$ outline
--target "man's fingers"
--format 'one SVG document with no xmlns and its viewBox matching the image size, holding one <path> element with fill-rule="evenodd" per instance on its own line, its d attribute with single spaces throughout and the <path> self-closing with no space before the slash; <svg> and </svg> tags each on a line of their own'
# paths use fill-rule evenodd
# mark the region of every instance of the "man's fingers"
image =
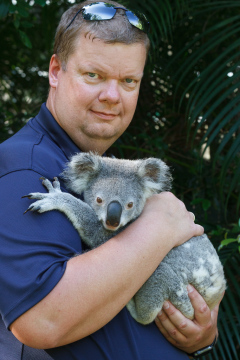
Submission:
<svg viewBox="0 0 240 360">
<path fill-rule="evenodd" d="M 201 225 L 197 224 L 195 224 L 196 231 L 197 235 L 195 236 L 200 236 L 204 234 L 204 229 Z"/>
<path fill-rule="evenodd" d="M 208 306 L 205 301 L 192 285 L 188 285 L 188 294 L 191 302 L 194 309 L 194 318 L 197 323 L 201 326 L 203 327 L 208 325 L 211 321 L 211 312 Z"/>
<path fill-rule="evenodd" d="M 166 301 L 163 307 L 163 311 L 158 314 L 158 321 L 159 321 L 161 325 L 159 327 L 157 321 L 156 323 L 160 330 L 167 339 L 171 338 L 173 342 L 172 343 L 174 344 L 179 342 L 179 343 L 183 344 L 186 340 L 185 331 L 189 332 L 189 326 L 191 326 L 192 322 L 183 316 L 180 311 L 175 308 L 170 302 Z"/>
<path fill-rule="evenodd" d="M 163 318 L 167 319 L 167 318 L 163 311 L 160 316 L 159 314 L 155 320 L 155 322 L 158 328 L 162 334 L 171 344 L 176 345 L 176 340 L 172 338 L 168 332 L 164 327 L 163 325 L 164 321 Z"/>
</svg>

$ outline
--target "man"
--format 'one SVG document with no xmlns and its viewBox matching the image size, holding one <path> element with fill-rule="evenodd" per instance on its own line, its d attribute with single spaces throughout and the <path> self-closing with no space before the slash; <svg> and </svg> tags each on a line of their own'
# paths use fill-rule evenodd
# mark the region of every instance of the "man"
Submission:
<svg viewBox="0 0 240 360">
<path fill-rule="evenodd" d="M 43 176 L 51 179 L 61 173 L 70 156 L 79 151 L 96 151 L 102 155 L 126 129 L 131 122 L 136 106 L 149 44 L 146 32 L 147 24 L 142 16 L 137 17 L 113 1 L 94 3 L 88 1 L 70 8 L 63 16 L 56 32 L 54 52 L 50 62 L 49 73 L 50 92 L 46 104 L 42 105 L 40 112 L 17 134 L 0 146 L 1 171 L 0 186 L 2 191 L 1 200 L 1 229 L 0 276 L 1 290 L 0 308 L 4 322 L 18 340 L 30 347 L 44 349 L 55 359 L 133 359 L 150 360 L 187 359 L 185 352 L 191 353 L 212 343 L 217 333 L 217 308 L 211 313 L 201 296 L 193 289 L 189 287 L 189 295 L 195 309 L 195 321 L 188 320 L 167 301 L 156 322 L 147 326 L 142 326 L 132 319 L 125 306 L 170 250 L 186 241 L 191 237 L 203 233 L 203 228 L 195 224 L 192 214 L 187 211 L 183 203 L 170 193 L 162 193 L 149 199 L 140 217 L 124 231 L 103 245 L 91 251 L 82 253 L 82 244 L 76 231 L 63 214 L 54 211 L 40 215 L 29 213 L 22 215 L 30 201 L 20 197 L 33 191 L 44 191 L 39 178 Z"/>
</svg>

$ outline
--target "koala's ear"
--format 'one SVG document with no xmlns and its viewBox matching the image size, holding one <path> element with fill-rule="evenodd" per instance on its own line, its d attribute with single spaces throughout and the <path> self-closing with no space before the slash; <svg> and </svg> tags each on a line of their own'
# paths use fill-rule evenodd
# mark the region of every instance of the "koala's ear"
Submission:
<svg viewBox="0 0 240 360">
<path fill-rule="evenodd" d="M 66 186 L 77 194 L 81 194 L 89 185 L 89 181 L 98 175 L 102 167 L 102 161 L 101 157 L 90 152 L 91 153 L 80 153 L 72 157 L 70 161 L 67 165 L 67 167 L 62 174 L 66 184 Z"/>
<path fill-rule="evenodd" d="M 169 167 L 161 160 L 156 158 L 148 158 L 148 159 L 140 161 L 140 165 L 138 169 L 138 173 L 144 183 L 146 194 L 146 198 L 154 194 L 159 193 L 163 191 L 167 191 L 171 189 L 171 184 L 172 178 Z"/>
</svg>

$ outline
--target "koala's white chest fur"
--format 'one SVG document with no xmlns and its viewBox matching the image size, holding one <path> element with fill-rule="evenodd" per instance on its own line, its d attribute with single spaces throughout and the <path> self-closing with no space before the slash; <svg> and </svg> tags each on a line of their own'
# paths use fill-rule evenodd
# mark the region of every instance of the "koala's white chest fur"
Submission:
<svg viewBox="0 0 240 360">
<path fill-rule="evenodd" d="M 170 189 L 171 176 L 167 165 L 159 159 L 152 158 L 144 160 L 138 160 L 134 161 L 105 158 L 89 153 L 81 153 L 74 156 L 63 174 L 68 188 L 77 194 L 84 194 L 84 202 L 69 194 L 61 192 L 59 183 L 56 178 L 52 185 L 46 178 L 43 183 L 50 193 L 32 193 L 28 195 L 30 199 L 39 199 L 30 206 L 28 210 L 41 212 L 56 210 L 63 212 L 70 220 L 79 233 L 83 241 L 91 248 L 97 247 L 108 240 L 123 229 L 128 223 L 136 219 L 142 212 L 146 199 L 152 195 Z M 154 321 L 165 300 L 169 300 L 187 317 L 191 319 L 194 317 L 194 311 L 188 296 L 187 285 L 192 284 L 203 297 L 211 309 L 218 303 L 226 287 L 226 282 L 224 277 L 223 268 L 216 252 L 206 235 L 195 237 L 184 244 L 173 249 L 166 256 L 152 275 L 139 290 L 127 305 L 128 310 L 137 321 L 143 324 L 147 324 Z"/>
</svg>

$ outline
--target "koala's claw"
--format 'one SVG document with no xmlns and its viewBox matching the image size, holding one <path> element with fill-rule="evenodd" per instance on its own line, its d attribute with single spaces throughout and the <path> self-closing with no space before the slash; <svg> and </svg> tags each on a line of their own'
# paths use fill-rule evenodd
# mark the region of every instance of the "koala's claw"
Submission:
<svg viewBox="0 0 240 360">
<path fill-rule="evenodd" d="M 43 179 L 42 183 L 46 188 L 49 192 L 50 194 L 50 192 L 61 191 L 60 188 L 60 182 L 59 182 L 57 177 L 54 177 L 52 184 L 48 179 L 47 179 L 43 177 L 40 178 L 42 181 Z"/>
<path fill-rule="evenodd" d="M 58 190 L 61 191 L 60 188 L 60 183 L 57 177 L 54 177 L 53 182 L 53 184 L 52 184 L 55 190 L 56 189 Z"/>
<path fill-rule="evenodd" d="M 40 196 L 43 194 L 39 193 L 30 193 L 30 194 L 22 196 L 21 198 L 36 199 L 40 199 Z"/>
<path fill-rule="evenodd" d="M 53 182 L 53 183 L 47 179 L 43 177 L 41 177 L 42 183 L 48 191 L 48 193 L 39 193 L 41 192 L 31 193 L 22 197 L 23 198 L 34 199 L 38 200 L 29 206 L 27 210 L 23 213 L 25 214 L 29 211 L 42 213 L 43 212 L 53 210 L 58 208 L 58 204 L 57 200 L 59 195 L 60 197 L 62 193 L 60 188 L 60 184 L 57 177 L 54 177 Z"/>
<path fill-rule="evenodd" d="M 25 214 L 29 211 L 31 210 L 31 206 L 23 213 L 24 214 Z M 28 196 L 23 196 L 26 197 Z"/>
<path fill-rule="evenodd" d="M 29 206 L 29 208 L 22 214 L 25 214 L 29 211 L 34 211 L 32 212 L 37 211 L 38 211 L 42 208 L 40 206 L 36 206 L 33 205 Z"/>
<path fill-rule="evenodd" d="M 31 199 L 31 195 L 29 194 L 27 195 L 25 195 L 20 198 L 27 198 Z"/>
</svg>

